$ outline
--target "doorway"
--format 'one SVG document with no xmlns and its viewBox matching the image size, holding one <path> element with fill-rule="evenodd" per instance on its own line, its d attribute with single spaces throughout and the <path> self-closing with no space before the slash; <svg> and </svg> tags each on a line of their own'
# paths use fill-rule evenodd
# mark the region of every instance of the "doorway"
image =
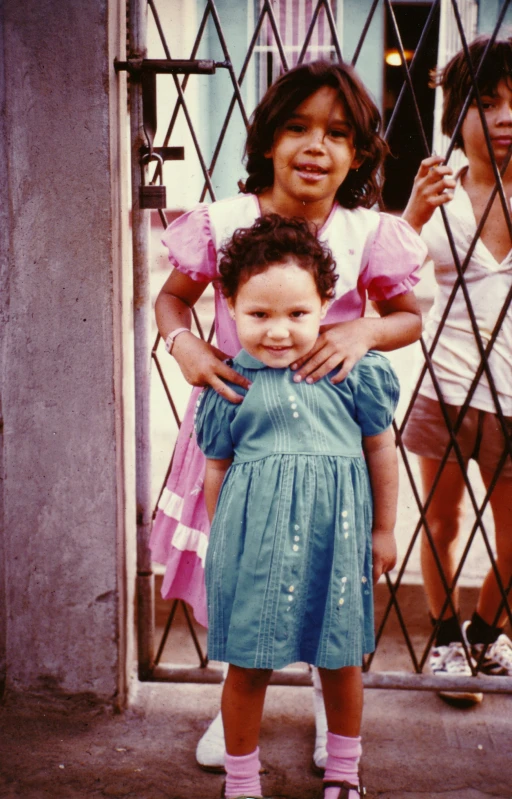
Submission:
<svg viewBox="0 0 512 799">
<path fill-rule="evenodd" d="M 438 54 L 439 22 L 439 11 L 434 12 L 428 32 L 419 48 L 420 39 L 431 10 L 431 3 L 392 3 L 392 6 L 406 61 L 409 68 L 414 56 L 414 64 L 411 78 L 421 121 L 420 125 L 410 90 L 406 88 L 394 115 L 405 78 L 397 35 L 389 9 L 386 7 L 385 27 L 383 112 L 384 122 L 390 154 L 386 160 L 384 171 L 385 180 L 383 199 L 385 209 L 392 212 L 400 212 L 405 208 L 419 164 L 430 152 L 432 144 L 435 92 L 429 85 L 429 74 L 436 66 Z M 429 152 L 427 153 L 421 126 L 422 124 Z"/>
</svg>

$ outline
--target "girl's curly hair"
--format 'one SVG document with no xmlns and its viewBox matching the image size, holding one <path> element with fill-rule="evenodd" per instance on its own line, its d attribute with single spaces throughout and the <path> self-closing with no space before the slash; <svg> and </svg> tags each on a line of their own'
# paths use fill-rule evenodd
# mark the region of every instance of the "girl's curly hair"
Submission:
<svg viewBox="0 0 512 799">
<path fill-rule="evenodd" d="M 283 74 L 272 84 L 255 110 L 249 127 L 245 149 L 245 163 L 248 174 L 247 180 L 239 184 L 243 192 L 258 194 L 273 185 L 274 179 L 273 161 L 267 155 L 273 144 L 275 135 L 302 102 L 325 86 L 335 88 L 353 130 L 355 153 L 363 162 L 357 169 L 351 169 L 336 193 L 336 199 L 344 208 L 371 207 L 381 199 L 381 179 L 379 171 L 388 149 L 381 135 L 381 115 L 365 87 L 351 66 L 341 62 L 316 61 L 300 65 Z"/>
<path fill-rule="evenodd" d="M 311 274 L 315 282 L 321 300 L 331 299 L 334 295 L 334 288 L 337 278 L 335 262 L 330 251 L 321 244 L 304 220 L 297 218 L 287 219 L 275 214 L 261 216 L 250 228 L 240 228 L 235 231 L 232 238 L 220 248 L 221 258 L 219 264 L 220 277 L 218 282 L 223 295 L 229 299 L 234 299 L 241 284 L 247 281 L 251 276 L 265 271 L 270 265 L 279 264 L 292 260 Z"/>
</svg>

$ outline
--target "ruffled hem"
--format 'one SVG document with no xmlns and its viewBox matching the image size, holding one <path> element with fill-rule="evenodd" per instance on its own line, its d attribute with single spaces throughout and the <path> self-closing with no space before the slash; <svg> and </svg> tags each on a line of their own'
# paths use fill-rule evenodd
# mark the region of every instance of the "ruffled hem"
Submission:
<svg viewBox="0 0 512 799">
<path fill-rule="evenodd" d="M 193 419 L 195 404 L 201 389 L 193 389 L 179 433 L 175 448 L 173 466 L 167 484 L 162 493 L 151 533 L 150 546 L 153 558 L 156 562 L 166 564 L 173 545 L 181 551 L 188 550 L 200 553 L 203 560 L 209 535 L 210 525 L 204 501 L 203 489 L 205 462 L 204 456 L 198 447 L 193 429 Z M 179 536 L 176 543 L 174 539 L 175 535 Z"/>
<path fill-rule="evenodd" d="M 420 282 L 420 276 L 416 274 L 411 274 L 410 276 L 399 283 L 392 286 L 388 286 L 381 288 L 374 288 L 368 291 L 368 297 L 370 301 L 375 302 L 389 300 L 397 296 L 408 293 L 414 290 L 414 287 Z"/>
<path fill-rule="evenodd" d="M 167 517 L 180 520 L 183 509 L 184 500 L 182 496 L 180 496 L 172 491 L 166 486 L 163 490 L 158 505 L 158 509 L 162 511 Z"/>
<path fill-rule="evenodd" d="M 413 289 L 420 279 L 418 272 L 423 265 L 427 256 L 427 247 L 420 237 L 404 219 L 387 214 L 381 213 L 379 225 L 369 256 L 367 284 L 368 298 L 372 301 L 386 300 L 407 293 Z"/>
<path fill-rule="evenodd" d="M 168 248 L 170 263 L 180 271 L 196 281 L 203 282 L 210 282 L 216 277 L 217 262 L 216 253 L 212 238 L 210 218 L 207 204 L 201 204 L 178 218 L 167 228 L 162 237 L 162 243 Z"/>
<path fill-rule="evenodd" d="M 150 547 L 153 560 L 164 565 L 167 563 L 173 548 L 180 551 L 194 552 L 204 567 L 209 535 L 202 530 L 188 526 L 174 518 L 161 519 L 158 515 L 150 538 Z"/>
</svg>

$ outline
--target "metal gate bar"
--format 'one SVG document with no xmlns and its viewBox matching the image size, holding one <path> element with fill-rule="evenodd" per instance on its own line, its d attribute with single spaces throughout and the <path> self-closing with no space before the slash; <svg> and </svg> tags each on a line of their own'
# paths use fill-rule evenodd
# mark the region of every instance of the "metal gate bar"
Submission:
<svg viewBox="0 0 512 799">
<path fill-rule="evenodd" d="M 151 309 L 148 252 L 149 248 L 149 218 L 138 206 L 139 188 L 141 184 L 140 150 L 145 143 L 141 85 L 132 78 L 129 82 L 131 152 L 132 158 L 132 220 L 133 268 L 134 377 L 136 390 L 135 400 L 136 473 L 137 575 L 136 591 L 137 611 L 137 645 L 139 677 L 146 680 L 151 673 L 153 662 L 155 625 L 154 618 L 154 578 L 149 549 L 149 541 L 152 515 L 151 510 L 150 407 L 150 356 Z M 129 0 L 129 58 L 144 58 L 146 54 L 147 30 L 147 16 L 144 3 Z"/>
<path fill-rule="evenodd" d="M 481 691 L 491 693 L 512 693 L 512 678 L 476 675 L 470 678 L 436 677 L 422 673 L 436 630 L 432 631 L 422 657 L 417 657 L 397 596 L 412 551 L 422 529 L 429 540 L 446 593 L 445 607 L 455 611 L 452 596 L 476 533 L 480 531 L 503 599 L 502 606 L 512 624 L 511 610 L 507 598 L 510 587 L 502 584 L 482 517 L 505 460 L 512 447 L 488 360 L 512 300 L 512 287 L 488 343 L 484 348 L 465 283 L 464 274 L 497 193 L 505 213 L 512 242 L 512 222 L 504 193 L 500 172 L 493 158 L 496 185 L 468 252 L 460 264 L 445 212 L 441 207 L 457 273 L 457 278 L 438 331 L 428 352 L 422 341 L 425 363 L 400 428 L 395 426 L 397 441 L 420 515 L 395 581 L 386 576 L 389 596 L 376 636 L 378 646 L 391 610 L 395 610 L 415 673 L 395 672 L 369 672 L 374 655 L 366 659 L 364 681 L 366 688 L 387 688 L 425 690 Z M 146 680 L 172 682 L 221 682 L 222 670 L 208 665 L 185 605 L 186 619 L 200 662 L 200 668 L 159 663 L 179 600 L 174 601 L 156 657 L 154 653 L 154 579 L 148 545 L 151 521 L 149 422 L 149 387 L 151 360 L 155 362 L 177 425 L 180 420 L 160 364 L 158 354 L 159 336 L 151 350 L 149 344 L 152 316 L 149 288 L 149 219 L 138 206 L 138 194 L 141 181 L 140 155 L 145 145 L 141 87 L 133 73 L 130 85 L 132 160 L 134 295 L 137 467 L 137 588 L 139 677 Z M 467 474 L 465 480 L 475 518 L 452 585 L 447 584 L 433 541 L 426 514 L 448 455 L 453 448 L 460 464 L 462 459 L 456 436 L 479 380 L 484 373 L 487 377 L 507 446 L 480 507 Z M 196 58 L 208 21 L 212 20 L 225 60 L 214 65 L 229 70 L 233 93 L 208 168 L 195 133 L 185 98 L 188 73 L 181 82 L 177 73 L 186 70 L 186 62 L 182 63 L 183 70 L 174 69 L 173 78 L 178 97 L 164 140 L 166 148 L 174 129 L 179 111 L 183 110 L 205 181 L 200 200 L 208 193 L 213 201 L 215 194 L 211 179 L 234 109 L 238 107 L 246 124 L 247 120 L 241 90 L 264 20 L 268 17 L 284 69 L 289 68 L 271 0 L 263 0 L 252 38 L 237 79 L 214 0 L 207 0 L 190 58 Z M 442 328 L 459 289 L 463 291 L 480 357 L 480 365 L 465 402 L 454 424 L 450 422 L 431 361 Z M 426 371 L 431 375 L 450 436 L 450 442 L 429 495 L 424 502 L 420 498 L 401 436 Z M 416 59 L 442 0 L 433 1 L 412 62 L 408 67 L 392 0 L 374 0 L 354 52 L 353 63 L 357 62 L 379 3 L 387 11 L 402 59 L 404 82 L 386 131 L 386 137 L 392 132 L 402 99 L 408 95 L 412 98 L 415 119 L 426 156 L 429 149 L 412 81 Z M 147 11 L 151 10 L 166 56 L 166 61 L 161 61 L 162 69 L 167 69 L 171 56 L 154 0 L 129 0 L 130 59 L 146 59 Z M 342 53 L 329 0 L 319 0 L 314 9 L 299 57 L 304 58 L 321 10 L 326 14 L 332 37 L 332 47 L 340 60 Z M 474 83 L 447 151 L 446 161 L 452 152 L 465 112 L 474 98 L 480 114 L 490 154 L 492 150 L 476 80 L 481 67 L 474 72 L 468 60 Z M 282 685 L 311 685 L 308 670 L 288 668 L 274 674 L 272 683 Z M 467 59 L 468 48 L 457 0 L 449 0 Z M 492 39 L 497 35 L 511 1 L 505 0 L 500 10 Z M 194 309 L 194 317 L 199 335 L 205 337 Z M 165 212 L 159 211 L 162 226 L 167 224 Z M 214 335 L 211 327 L 208 340 Z"/>
<path fill-rule="evenodd" d="M 504 694 L 512 693 L 512 677 L 499 677 L 479 676 L 464 678 L 448 675 L 442 678 L 427 674 L 412 674 L 404 672 L 364 672 L 363 677 L 364 688 L 371 689 L 414 690 L 437 691 L 462 691 Z M 150 681 L 161 682 L 221 684 L 225 675 L 222 669 L 209 666 L 205 669 L 166 664 L 154 668 Z M 313 686 L 309 671 L 290 667 L 278 671 L 274 671 L 270 681 L 270 685 L 305 687 Z"/>
</svg>

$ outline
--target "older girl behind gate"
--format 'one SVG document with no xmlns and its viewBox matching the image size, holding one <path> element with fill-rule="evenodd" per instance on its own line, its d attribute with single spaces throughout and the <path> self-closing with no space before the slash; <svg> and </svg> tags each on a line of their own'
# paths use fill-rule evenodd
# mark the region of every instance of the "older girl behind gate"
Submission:
<svg viewBox="0 0 512 799">
<path fill-rule="evenodd" d="M 218 277 L 218 249 L 239 227 L 249 227 L 264 213 L 303 218 L 333 253 L 338 275 L 336 295 L 327 312 L 320 335 L 309 352 L 292 364 L 296 382 L 315 382 L 334 370 L 332 382 L 343 382 L 356 362 L 370 349 L 391 350 L 415 342 L 421 331 L 420 314 L 412 289 L 417 281 L 416 272 L 425 258 L 425 246 L 405 221 L 372 209 L 380 194 L 379 173 L 386 147 L 380 135 L 380 113 L 352 68 L 345 64 L 316 62 L 302 65 L 281 76 L 269 90 L 257 108 L 248 132 L 246 151 L 247 179 L 240 196 L 192 209 L 169 226 L 163 237 L 173 269 L 157 299 L 156 314 L 159 331 L 188 382 L 195 387 L 209 386 L 235 404 L 242 400 L 232 385 L 248 388 L 248 380 L 225 363 L 225 357 L 235 355 L 241 347 L 222 292 L 215 291 L 215 322 L 216 348 L 191 333 L 191 309 L 209 284 Z M 171 474 L 161 499 L 152 534 L 153 559 L 167 566 L 162 589 L 163 598 L 182 598 L 191 604 L 198 622 L 207 625 L 204 568 L 210 526 L 204 503 L 203 488 L 205 460 L 194 439 L 192 417 L 199 389 L 194 390 L 178 436 Z M 218 717 L 216 724 L 218 747 L 197 758 L 204 767 L 223 768 L 222 726 Z M 368 299 L 378 308 L 378 318 L 364 318 Z M 322 744 L 314 760 L 321 768 L 325 762 L 325 748 Z"/>
<path fill-rule="evenodd" d="M 483 582 L 472 618 L 460 622 L 458 588 L 452 594 L 456 615 L 446 600 L 446 592 L 438 567 L 438 559 L 448 586 L 452 586 L 457 572 L 457 551 L 464 512 L 465 474 L 470 458 L 476 461 L 486 489 L 494 485 L 489 499 L 495 526 L 497 570 L 505 592 L 510 591 L 512 568 L 512 537 L 509 532 L 512 509 L 512 463 L 487 377 L 483 374 L 471 396 L 469 406 L 456 435 L 463 466 L 452 447 L 441 470 L 441 463 L 451 440 L 432 379 L 427 372 L 406 428 L 404 440 L 408 449 L 419 456 L 424 498 L 428 496 L 440 470 L 440 476 L 426 514 L 437 558 L 424 534 L 421 553 L 424 582 L 436 636 L 430 659 L 432 670 L 438 675 L 470 676 L 478 660 L 486 674 L 512 676 L 512 643 L 504 630 L 507 614 L 494 569 L 490 568 Z M 434 303 L 426 322 L 425 339 L 428 349 L 437 333 L 458 275 L 448 236 L 438 207 L 443 204 L 459 260 L 463 264 L 495 184 L 493 158 L 500 171 L 506 198 L 512 197 L 512 163 L 509 159 L 512 146 L 512 38 L 493 41 L 481 67 L 481 62 L 490 39 L 483 35 L 468 46 L 473 74 L 479 69 L 478 86 L 491 148 L 490 153 L 476 100 L 471 103 L 454 144 L 465 152 L 468 162 L 455 176 L 440 156 L 433 156 L 422 163 L 405 216 L 424 238 L 434 263 L 437 285 Z M 512 254 L 509 230 L 499 194 L 497 194 L 463 275 L 484 348 L 486 349 L 512 283 Z M 459 285 L 431 357 L 436 381 L 442 394 L 450 422 L 455 425 L 481 361 L 467 303 Z M 451 137 L 473 84 L 465 53 L 460 50 L 435 79 L 444 91 L 443 132 Z M 512 342 L 512 321 L 510 310 L 506 315 L 488 359 L 508 433 L 512 435 L 512 383 L 510 365 Z M 459 696 L 447 695 L 449 701 L 480 702 L 483 695 L 471 693 Z"/>
</svg>

